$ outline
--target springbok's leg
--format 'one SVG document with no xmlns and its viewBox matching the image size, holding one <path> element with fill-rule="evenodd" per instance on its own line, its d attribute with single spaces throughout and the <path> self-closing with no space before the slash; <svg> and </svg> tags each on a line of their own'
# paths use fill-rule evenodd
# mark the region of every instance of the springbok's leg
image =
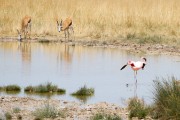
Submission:
<svg viewBox="0 0 180 120">
<path fill-rule="evenodd" d="M 66 30 L 64 30 L 65 38 L 66 41 Z"/>
<path fill-rule="evenodd" d="M 73 34 L 73 38 L 75 41 L 74 33 L 74 29 L 72 25 L 68 28 L 70 28 Z"/>
<path fill-rule="evenodd" d="M 69 42 L 69 30 L 67 28 L 68 40 Z"/>
<path fill-rule="evenodd" d="M 29 37 L 30 39 L 31 31 L 31 23 L 32 22 L 28 23 L 29 31 Z"/>
</svg>

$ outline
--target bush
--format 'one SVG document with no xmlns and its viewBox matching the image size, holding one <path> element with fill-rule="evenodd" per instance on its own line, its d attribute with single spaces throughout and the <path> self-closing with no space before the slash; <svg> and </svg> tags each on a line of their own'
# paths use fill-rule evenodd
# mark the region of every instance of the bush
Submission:
<svg viewBox="0 0 180 120">
<path fill-rule="evenodd" d="M 174 77 L 170 77 L 172 78 L 168 78 L 168 80 L 167 80 L 163 78 L 163 82 L 159 82 L 159 78 L 157 78 L 154 87 L 155 87 L 154 96 L 155 104 L 154 102 L 155 107 L 154 108 L 154 112 L 152 112 L 157 114 L 153 114 L 153 117 L 157 118 L 166 119 L 179 119 L 180 117 L 180 85 L 178 83 L 176 78 Z"/>
<path fill-rule="evenodd" d="M 12 115 L 8 112 L 5 113 L 6 120 L 11 120 L 12 119 Z"/>
<path fill-rule="evenodd" d="M 84 85 L 85 86 L 81 88 L 77 91 L 71 94 L 71 95 L 80 96 L 90 96 L 94 94 L 94 89 L 92 88 L 88 88 Z"/>
<path fill-rule="evenodd" d="M 91 120 L 122 120 L 120 116 L 116 115 L 107 114 L 103 113 L 99 113 L 95 114 L 94 116 L 92 116 Z"/>
<path fill-rule="evenodd" d="M 138 119 L 143 119 L 144 118 L 149 114 L 150 108 L 145 106 L 144 103 L 144 101 L 139 99 L 135 97 L 135 98 L 130 99 L 129 103 L 128 104 L 128 110 L 130 111 L 129 116 L 129 118 L 136 117 L 140 118 Z"/>
<path fill-rule="evenodd" d="M 20 108 L 16 107 L 14 108 L 13 109 L 13 113 L 18 113 L 22 110 Z"/>
<path fill-rule="evenodd" d="M 23 90 L 26 92 L 33 92 L 34 88 L 32 86 L 28 86 Z"/>
<path fill-rule="evenodd" d="M 21 88 L 17 85 L 9 85 L 5 87 L 4 86 L 5 91 L 21 91 Z"/>
<path fill-rule="evenodd" d="M 36 116 L 36 120 L 38 117 L 38 119 L 49 118 L 53 118 L 53 119 L 57 117 L 59 113 L 58 114 L 58 110 L 53 106 L 48 105 L 50 104 L 46 104 L 44 107 L 37 109 L 33 112 L 34 116 Z"/>
<path fill-rule="evenodd" d="M 51 84 L 53 83 L 49 83 L 48 81 L 48 83 L 44 85 L 42 84 L 34 87 L 32 86 L 27 86 L 24 90 L 25 92 L 29 92 L 42 93 L 49 93 L 54 92 L 61 93 L 65 93 L 66 92 L 65 89 L 61 89 L 57 87 L 59 86 L 53 85 Z"/>
</svg>

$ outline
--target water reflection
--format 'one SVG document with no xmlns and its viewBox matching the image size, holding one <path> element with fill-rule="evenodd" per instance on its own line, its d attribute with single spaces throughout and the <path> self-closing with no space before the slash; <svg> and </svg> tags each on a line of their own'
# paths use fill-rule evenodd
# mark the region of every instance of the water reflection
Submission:
<svg viewBox="0 0 180 120">
<path fill-rule="evenodd" d="M 19 91 L 0 91 L 1 94 L 1 92 L 9 95 L 17 95 L 21 92 Z"/>
<path fill-rule="evenodd" d="M 30 97 L 36 96 L 45 98 L 49 99 L 53 97 L 54 96 L 60 95 L 64 95 L 66 93 L 60 93 L 62 94 L 58 93 L 35 93 L 29 92 L 25 92 L 26 95 Z"/>
<path fill-rule="evenodd" d="M 20 42 L 18 45 L 18 50 L 20 51 L 23 64 L 25 61 L 26 64 L 30 64 L 31 62 L 31 43 L 27 42 Z"/>
<path fill-rule="evenodd" d="M 67 91 L 65 95 L 50 94 L 45 98 L 56 98 L 65 100 L 76 101 L 81 101 L 85 103 L 93 103 L 105 101 L 107 102 L 121 104 L 121 100 L 130 98 L 134 96 L 134 92 L 135 82 L 133 78 L 133 72 L 130 67 L 129 67 L 123 71 L 119 70 L 122 65 L 128 60 L 135 59 L 133 60 L 138 60 L 142 55 L 129 53 L 127 51 L 123 51 L 119 49 L 89 47 L 77 46 L 70 46 L 66 44 L 58 43 L 33 43 L 23 42 L 20 44 L 17 42 L 0 42 L 0 84 L 1 86 L 13 84 L 16 84 L 22 87 L 25 87 L 29 85 L 35 86 L 42 83 L 46 82 L 50 82 L 57 85 L 58 87 L 63 88 Z M 173 75 L 179 79 L 180 75 L 179 68 L 180 62 L 175 62 L 180 60 L 180 57 L 176 56 L 160 55 L 143 55 L 145 57 L 148 59 L 147 66 L 143 71 L 139 71 L 138 76 L 138 82 L 137 97 L 144 98 L 145 102 L 150 102 L 152 98 L 153 84 L 153 80 L 157 77 L 164 77 Z M 89 98 L 73 98 L 70 94 L 85 84 L 93 89 L 94 87 L 95 92 L 94 96 Z M 36 97 L 40 95 L 27 94 L 23 92 L 19 92 L 18 96 L 27 96 Z"/>
<path fill-rule="evenodd" d="M 85 102 L 86 104 L 88 100 L 94 96 L 79 96 L 71 95 L 74 97 L 80 101 L 80 102 L 85 104 Z"/>
</svg>

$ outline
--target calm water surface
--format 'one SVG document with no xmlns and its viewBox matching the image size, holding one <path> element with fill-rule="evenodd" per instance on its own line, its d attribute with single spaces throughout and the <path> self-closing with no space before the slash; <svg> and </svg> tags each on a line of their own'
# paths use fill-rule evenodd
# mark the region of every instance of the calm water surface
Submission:
<svg viewBox="0 0 180 120">
<path fill-rule="evenodd" d="M 138 97 L 142 98 L 148 103 L 152 103 L 153 93 L 153 81 L 158 77 L 171 77 L 173 74 L 176 78 L 180 79 L 180 57 L 176 56 L 160 55 L 146 55 L 132 54 L 122 50 L 115 48 L 102 48 L 92 47 L 74 46 L 70 46 L 60 43 L 51 43 L 47 44 L 43 43 L 23 43 L 19 44 L 18 42 L 0 42 L 0 86 L 8 85 L 13 84 L 17 84 L 23 88 L 30 85 L 36 86 L 34 85 L 44 84 L 48 82 L 52 82 L 52 84 L 58 85 L 58 87 L 66 89 L 66 95 L 51 95 L 53 96 L 31 95 L 25 94 L 23 91 L 15 96 L 29 96 L 39 98 L 43 97 L 44 98 L 56 98 L 64 100 L 73 101 L 83 101 L 70 95 L 73 92 L 77 90 L 85 85 L 88 87 L 93 87 L 95 90 L 95 95 L 87 99 L 83 102 L 89 103 L 106 102 L 124 105 L 123 101 L 129 98 L 134 96 L 134 74 L 129 66 L 120 72 L 120 68 L 127 63 L 127 60 L 139 60 L 141 56 L 147 57 L 147 64 L 144 70 L 140 70 L 137 77 L 138 81 L 138 85 L 137 92 Z M 0 95 L 8 95 L 1 92 Z M 128 87 L 126 86 L 128 83 Z"/>
</svg>

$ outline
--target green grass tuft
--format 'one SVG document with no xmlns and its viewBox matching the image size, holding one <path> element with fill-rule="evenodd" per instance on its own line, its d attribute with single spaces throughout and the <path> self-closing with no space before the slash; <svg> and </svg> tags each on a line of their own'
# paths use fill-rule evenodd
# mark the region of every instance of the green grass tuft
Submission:
<svg viewBox="0 0 180 120">
<path fill-rule="evenodd" d="M 81 88 L 77 91 L 71 94 L 71 95 L 80 96 L 90 96 L 94 94 L 94 89 L 92 88 L 88 88 L 84 85 L 85 86 Z"/>
<path fill-rule="evenodd" d="M 16 108 L 13 108 L 13 113 L 18 113 L 22 110 L 18 107 L 14 107 Z"/>
<path fill-rule="evenodd" d="M 52 107 L 49 103 L 47 104 L 41 108 L 36 109 L 33 113 L 33 114 L 36 118 L 36 119 L 40 120 L 44 118 L 52 118 L 53 119 L 59 117 L 63 117 L 64 119 L 65 115 L 65 111 L 61 111 L 57 110 L 53 105 Z"/>
<path fill-rule="evenodd" d="M 103 113 L 98 113 L 91 117 L 91 120 L 122 120 L 122 118 L 120 116 L 116 115 L 107 114 Z"/>
<path fill-rule="evenodd" d="M 7 112 L 5 114 L 6 120 L 11 120 L 12 118 L 12 117 L 11 113 Z"/>
<path fill-rule="evenodd" d="M 130 99 L 128 106 L 128 110 L 130 111 L 129 116 L 129 118 L 136 117 L 140 118 L 138 119 L 143 119 L 144 118 L 149 114 L 150 108 L 145 106 L 144 101 L 139 99 L 135 97 L 135 98 Z"/>
<path fill-rule="evenodd" d="M 5 86 L 4 89 L 6 91 L 21 91 L 21 88 L 17 85 L 7 85 L 9 86 Z"/>
<path fill-rule="evenodd" d="M 172 78 L 164 79 L 163 77 L 163 82 L 158 82 L 160 81 L 158 77 L 154 85 L 155 90 L 154 99 L 155 101 L 154 106 L 154 113 L 155 113 L 153 117 L 155 118 L 166 119 L 179 119 L 180 117 L 180 86 L 177 81 L 179 81 L 174 77 L 170 77 Z"/>
<path fill-rule="evenodd" d="M 28 86 L 23 90 L 26 92 L 42 93 L 54 93 L 55 92 L 60 93 L 64 93 L 67 91 L 64 89 L 57 88 L 59 87 L 55 85 L 52 85 L 52 83 L 47 82 L 49 83 L 43 85 L 43 84 L 33 87 L 34 86 Z"/>
</svg>

